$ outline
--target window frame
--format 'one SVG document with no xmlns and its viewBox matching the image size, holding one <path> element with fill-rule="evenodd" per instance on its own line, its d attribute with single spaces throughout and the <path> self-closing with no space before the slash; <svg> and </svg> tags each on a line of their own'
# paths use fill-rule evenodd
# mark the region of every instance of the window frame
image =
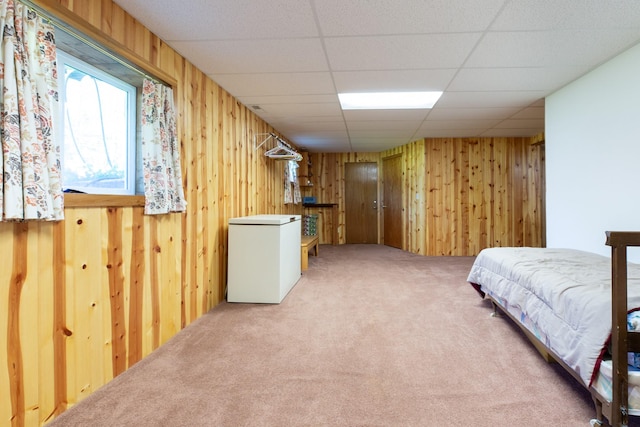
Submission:
<svg viewBox="0 0 640 427">
<path fill-rule="evenodd" d="M 58 128 L 59 139 L 64 140 L 66 120 L 66 93 L 65 68 L 67 64 L 81 72 L 121 90 L 127 93 L 127 118 L 126 155 L 124 171 L 124 186 L 119 188 L 70 186 L 65 185 L 65 189 L 77 190 L 88 194 L 119 195 L 136 195 L 136 177 L 138 170 L 136 157 L 138 152 L 137 146 L 139 145 L 137 129 L 138 104 L 139 88 L 132 84 L 127 82 L 115 75 L 102 70 L 93 65 L 62 49 L 57 49 L 58 80 L 60 97 L 60 124 Z M 64 166 L 65 158 L 63 145 L 63 184 L 65 184 Z"/>
</svg>

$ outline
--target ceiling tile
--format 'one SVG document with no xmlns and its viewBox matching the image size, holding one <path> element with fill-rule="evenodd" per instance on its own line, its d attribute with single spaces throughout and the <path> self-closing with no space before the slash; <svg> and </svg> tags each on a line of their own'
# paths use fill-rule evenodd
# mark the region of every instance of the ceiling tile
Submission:
<svg viewBox="0 0 640 427">
<path fill-rule="evenodd" d="M 479 134 L 479 136 L 486 137 L 531 137 L 539 134 L 540 132 L 539 128 L 523 129 L 507 129 L 493 128 L 485 131 Z"/>
<path fill-rule="evenodd" d="M 459 67 L 467 57 L 480 37 L 480 33 L 463 33 L 459 34 L 411 35 L 394 35 L 384 36 L 325 38 L 325 44 L 331 71 L 368 70 L 429 69 Z"/>
<path fill-rule="evenodd" d="M 523 68 L 462 68 L 446 89 L 452 91 L 529 91 L 533 90 L 546 91 L 556 90 L 572 80 L 575 76 L 584 70 L 580 67 L 570 67 L 554 67 L 551 73 L 548 68 L 539 67 Z"/>
<path fill-rule="evenodd" d="M 301 150 L 317 151 L 315 150 L 325 151 L 324 147 L 331 147 L 331 150 L 326 152 L 346 152 L 351 151 L 351 145 L 347 134 L 345 133 L 314 134 L 304 133 L 296 133 L 295 132 L 287 134 L 287 137 L 295 141 L 296 146 Z"/>
<path fill-rule="evenodd" d="M 352 139 L 365 138 L 369 138 L 373 139 L 378 138 L 399 138 L 403 139 L 408 140 L 413 136 L 415 132 L 415 128 L 406 128 L 404 129 L 377 129 L 349 130 L 349 135 Z"/>
<path fill-rule="evenodd" d="M 526 108 L 521 110 L 517 113 L 510 118 L 517 119 L 544 119 L 545 113 L 544 106 L 534 106 Z"/>
<path fill-rule="evenodd" d="M 302 118 L 312 116 L 318 117 L 319 116 L 341 117 L 341 112 L 340 105 L 337 103 L 313 103 L 291 104 L 272 104 L 260 106 L 264 114 L 274 117 L 290 117 L 294 115 L 299 118 Z"/>
<path fill-rule="evenodd" d="M 277 119 L 273 121 L 280 129 L 286 129 L 286 132 L 290 134 L 298 134 L 323 131 L 330 131 L 328 132 L 338 131 L 343 132 L 346 136 L 346 126 L 344 122 L 341 118 L 339 119 L 331 118 L 331 120 L 319 121 L 317 117 L 312 117 L 304 118 L 304 117 L 292 122 L 285 121 L 281 121 Z M 318 122 L 323 125 L 318 126 Z"/>
<path fill-rule="evenodd" d="M 356 151 L 382 151 L 386 149 L 403 145 L 412 141 L 407 138 L 386 138 L 356 137 L 351 139 L 351 144 L 355 152 Z"/>
<path fill-rule="evenodd" d="M 519 107 L 484 108 L 480 107 L 478 108 L 439 108 L 431 111 L 428 116 L 428 120 L 448 120 L 497 119 L 504 119 L 510 117 L 518 112 L 523 108 Z"/>
<path fill-rule="evenodd" d="M 310 73 L 234 74 L 214 74 L 210 77 L 226 90 L 236 96 L 270 96 L 274 95 L 283 96 L 298 95 L 307 94 L 311 95 L 324 94 L 331 94 L 335 92 L 330 73 L 315 72 Z"/>
<path fill-rule="evenodd" d="M 342 111 L 347 122 L 356 121 L 370 121 L 403 120 L 409 120 L 411 121 L 418 120 L 422 121 L 426 116 L 429 110 L 419 109 L 412 110 L 350 110 Z"/>
<path fill-rule="evenodd" d="M 536 30 L 536 31 L 566 29 L 598 29 L 637 28 L 640 18 L 640 8 L 637 0 L 618 0 L 614 1 L 600 0 L 510 0 L 491 27 L 492 30 L 509 31 Z"/>
<path fill-rule="evenodd" d="M 639 29 L 595 30 L 559 30 L 547 31 L 495 32 L 488 33 L 482 40 L 466 62 L 465 67 L 489 68 L 506 67 L 550 67 L 555 68 L 559 66 L 581 66 L 585 72 L 608 57 L 607 52 L 620 51 L 628 47 L 640 37 Z"/>
<path fill-rule="evenodd" d="M 326 140 L 310 141 L 306 141 L 302 143 L 304 144 L 298 147 L 302 150 L 306 150 L 312 152 L 320 152 L 335 153 L 352 152 L 353 150 L 347 138 L 343 141 Z"/>
<path fill-rule="evenodd" d="M 322 0 L 315 3 L 316 11 L 323 36 L 348 36 L 359 35 L 462 32 L 481 31 L 486 29 L 502 6 L 505 0 L 486 0 L 482 1 L 466 0 L 431 0 L 427 2 L 423 0 Z"/>
<path fill-rule="evenodd" d="M 541 91 L 521 91 L 511 92 L 507 91 L 503 92 L 497 91 L 495 92 L 448 92 L 444 94 L 436 104 L 436 108 L 483 108 L 528 107 L 534 102 L 545 96 L 547 92 Z"/>
<path fill-rule="evenodd" d="M 453 68 L 448 69 L 428 69 L 406 70 L 362 71 L 350 71 L 334 72 L 333 75 L 337 93 L 352 92 L 418 91 L 440 91 L 445 89 L 453 78 L 457 70 Z"/>
<path fill-rule="evenodd" d="M 252 40 L 214 41 L 177 41 L 171 43 L 172 47 L 195 59 L 193 64 L 207 74 L 245 73 L 248 69 L 253 73 L 328 71 L 328 66 L 320 39 L 316 38 L 307 38 L 305 39 L 274 39 Z"/>
<path fill-rule="evenodd" d="M 423 123 L 419 129 L 419 132 L 434 130 L 446 130 L 459 129 L 463 130 L 468 129 L 472 129 L 491 128 L 500 123 L 500 120 L 457 120 L 453 121 L 445 120 L 428 120 Z"/>
<path fill-rule="evenodd" d="M 292 131 L 287 133 L 290 137 L 303 138 L 308 141 L 323 140 L 348 140 L 348 135 L 346 130 L 337 130 L 333 131 L 325 130 L 317 130 L 313 131 Z"/>
<path fill-rule="evenodd" d="M 305 103 L 329 103 L 333 102 L 338 103 L 339 101 L 336 94 L 311 94 L 309 95 L 290 95 L 252 96 L 239 96 L 238 100 L 244 104 L 250 106 L 257 105 L 282 104 Z"/>
<path fill-rule="evenodd" d="M 175 0 L 115 0 L 121 7 L 135 17 L 149 29 L 167 41 L 194 40 L 260 39 L 267 38 L 300 37 L 313 37 L 318 35 L 313 11 L 309 0 L 188 0 L 177 4 Z"/>
<path fill-rule="evenodd" d="M 410 129 L 412 130 L 418 128 L 422 122 L 422 120 L 416 120 L 412 121 L 404 120 L 386 120 L 388 121 L 380 120 L 365 121 L 351 120 L 348 123 L 348 128 L 350 131 L 369 130 L 397 130 Z"/>
<path fill-rule="evenodd" d="M 544 118 L 538 119 L 507 119 L 492 127 L 495 129 L 539 129 L 544 127 Z"/>
<path fill-rule="evenodd" d="M 302 118 L 302 117 L 291 116 L 283 117 L 273 117 L 269 123 L 274 124 L 294 130 L 299 128 L 304 129 L 312 129 L 315 131 L 326 129 L 331 130 L 342 129 L 346 129 L 346 125 L 342 116 L 311 116 Z M 336 128 L 334 124 L 336 122 L 342 123 L 342 127 Z"/>
<path fill-rule="evenodd" d="M 480 128 L 476 129 L 459 129 L 437 130 L 424 130 L 419 133 L 419 138 L 462 138 L 477 137 L 481 135 L 485 128 Z"/>
</svg>

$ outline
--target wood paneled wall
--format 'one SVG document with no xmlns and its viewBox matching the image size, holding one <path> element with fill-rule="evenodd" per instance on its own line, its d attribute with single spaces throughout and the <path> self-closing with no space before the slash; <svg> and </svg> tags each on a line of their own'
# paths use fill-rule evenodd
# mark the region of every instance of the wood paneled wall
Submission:
<svg viewBox="0 0 640 427">
<path fill-rule="evenodd" d="M 380 153 L 310 153 L 312 173 L 312 187 L 303 188 L 303 195 L 316 197 L 318 203 L 338 203 L 338 215 L 337 224 L 333 224 L 331 209 L 319 208 L 306 209 L 305 213 L 318 215 L 318 236 L 321 244 L 331 244 L 333 227 L 338 227 L 338 244 L 345 244 L 345 231 L 344 226 L 345 222 L 344 201 L 345 178 L 344 167 L 345 163 L 370 162 L 380 162 Z"/>
<path fill-rule="evenodd" d="M 316 196 L 319 202 L 339 203 L 340 218 L 339 229 L 340 243 L 344 243 L 344 163 L 349 162 L 378 162 L 380 180 L 385 179 L 382 175 L 382 162 L 384 158 L 401 154 L 403 166 L 404 234 L 405 250 L 424 255 L 475 255 L 483 248 L 495 246 L 544 246 L 543 172 L 544 152 L 543 135 L 532 138 L 450 138 L 420 140 L 382 153 L 311 154 L 315 186 L 306 190 L 307 194 Z M 330 243 L 330 218 L 324 218 L 321 211 L 320 217 L 328 226 L 319 230 L 321 243 Z"/>
<path fill-rule="evenodd" d="M 27 426 L 41 425 L 88 395 L 165 342 L 177 332 L 224 299 L 226 278 L 227 226 L 228 218 L 260 213 L 298 213 L 300 208 L 283 204 L 284 163 L 265 158 L 255 147 L 256 135 L 275 131 L 127 14 L 110 0 L 56 0 L 56 6 L 72 14 L 170 76 L 174 81 L 187 210 L 184 214 L 145 216 L 141 206 L 84 207 L 81 201 L 65 209 L 65 220 L 57 223 L 0 223 L 0 258 L 4 259 L 4 268 L 0 270 L 0 425 Z"/>
</svg>

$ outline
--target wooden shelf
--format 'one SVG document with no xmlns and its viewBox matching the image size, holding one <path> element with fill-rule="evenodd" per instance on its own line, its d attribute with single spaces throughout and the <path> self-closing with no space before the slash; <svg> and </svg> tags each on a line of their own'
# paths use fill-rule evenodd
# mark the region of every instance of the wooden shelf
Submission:
<svg viewBox="0 0 640 427">
<path fill-rule="evenodd" d="M 332 245 L 338 245 L 338 222 L 337 224 L 338 218 L 338 203 L 304 203 L 302 208 L 331 208 L 332 212 Z"/>
</svg>

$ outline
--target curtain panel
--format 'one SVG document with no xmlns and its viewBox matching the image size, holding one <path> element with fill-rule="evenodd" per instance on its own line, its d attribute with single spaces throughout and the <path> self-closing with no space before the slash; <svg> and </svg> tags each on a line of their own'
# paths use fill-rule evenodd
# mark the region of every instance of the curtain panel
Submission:
<svg viewBox="0 0 640 427">
<path fill-rule="evenodd" d="M 297 160 L 289 160 L 285 162 L 284 181 L 284 203 L 287 204 L 293 203 L 298 204 L 302 201 L 301 192 L 298 179 L 298 174 L 297 170 L 299 166 Z"/>
<path fill-rule="evenodd" d="M 63 197 L 61 178 L 61 147 L 55 136 L 54 126 L 58 120 L 58 98 L 54 26 L 24 4 L 13 0 L 1 0 L 0 5 L 0 24 L 3 32 L 0 48 L 0 117 L 1 123 L 0 136 L 2 147 L 2 175 L 0 179 L 0 202 L 1 220 L 60 220 L 64 218 Z"/>
<path fill-rule="evenodd" d="M 172 89 L 162 84 L 146 79 L 143 84 L 142 103 L 142 149 L 143 175 L 145 198 L 145 214 L 162 214 L 172 212 L 182 212 L 186 210 L 186 202 L 182 182 L 179 147 L 176 130 L 175 112 Z"/>
</svg>

